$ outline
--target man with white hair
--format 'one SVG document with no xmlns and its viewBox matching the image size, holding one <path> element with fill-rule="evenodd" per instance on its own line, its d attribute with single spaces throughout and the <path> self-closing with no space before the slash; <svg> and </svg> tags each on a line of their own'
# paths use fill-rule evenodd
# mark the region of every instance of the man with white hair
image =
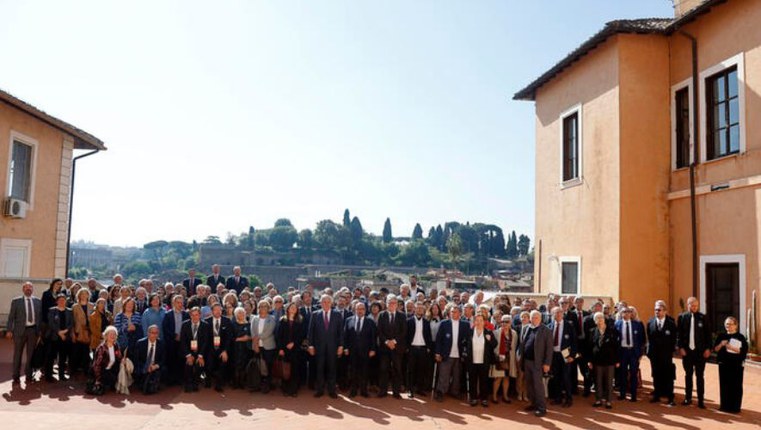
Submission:
<svg viewBox="0 0 761 430">
<path fill-rule="evenodd" d="M 344 323 L 339 313 L 331 309 L 333 300 L 329 294 L 323 294 L 320 299 L 321 309 L 313 312 L 310 319 L 308 329 L 308 353 L 314 358 L 315 370 L 315 397 L 323 397 L 326 385 L 330 398 L 337 398 L 336 386 L 337 372 L 337 359 L 343 354 L 342 335 Z"/>
<path fill-rule="evenodd" d="M 522 327 L 521 339 L 525 340 L 520 344 L 519 355 L 524 372 L 526 386 L 530 404 L 524 410 L 531 411 L 538 417 L 546 416 L 546 402 L 543 376 L 549 373 L 553 356 L 553 344 L 552 333 L 548 327 L 542 324 L 542 313 L 534 309 L 530 314 L 530 325 Z"/>
<path fill-rule="evenodd" d="M 387 396 L 389 373 L 392 378 L 392 385 L 393 397 L 399 399 L 403 377 L 402 363 L 407 347 L 406 333 L 407 325 L 405 316 L 398 309 L 398 299 L 392 294 L 387 297 L 387 310 L 380 313 L 378 320 L 378 336 L 380 356 L 379 393 L 380 398 Z"/>
</svg>

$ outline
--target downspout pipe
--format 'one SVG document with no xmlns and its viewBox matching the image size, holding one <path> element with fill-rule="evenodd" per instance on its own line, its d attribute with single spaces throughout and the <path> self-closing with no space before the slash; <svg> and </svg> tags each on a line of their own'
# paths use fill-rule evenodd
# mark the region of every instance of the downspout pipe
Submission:
<svg viewBox="0 0 761 430">
<path fill-rule="evenodd" d="M 69 207 L 68 218 L 68 224 L 66 254 L 66 258 L 65 277 L 69 278 L 70 248 L 72 225 L 72 220 L 74 196 L 75 182 L 75 176 L 77 161 L 81 159 L 95 154 L 101 151 L 97 149 L 94 150 L 73 158 L 72 164 Z"/>
<path fill-rule="evenodd" d="M 691 41 L 693 99 L 692 104 L 693 128 L 692 132 L 693 150 L 693 156 L 690 162 L 689 169 L 691 221 L 692 263 L 692 296 L 699 297 L 698 279 L 699 281 L 698 238 L 697 213 L 695 174 L 696 167 L 700 158 L 699 151 L 698 96 L 698 86 L 699 82 L 698 77 L 698 49 L 697 38 L 685 31 L 681 30 L 678 33 Z"/>
</svg>

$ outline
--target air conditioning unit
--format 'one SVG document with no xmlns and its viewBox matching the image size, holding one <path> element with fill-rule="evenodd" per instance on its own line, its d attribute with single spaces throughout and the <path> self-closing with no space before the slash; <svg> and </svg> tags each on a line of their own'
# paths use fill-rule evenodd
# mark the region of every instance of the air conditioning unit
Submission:
<svg viewBox="0 0 761 430">
<path fill-rule="evenodd" d="M 10 197 L 6 199 L 4 206 L 4 215 L 9 217 L 14 218 L 22 219 L 26 217 L 28 207 L 28 203 L 24 201 L 14 198 Z"/>
</svg>

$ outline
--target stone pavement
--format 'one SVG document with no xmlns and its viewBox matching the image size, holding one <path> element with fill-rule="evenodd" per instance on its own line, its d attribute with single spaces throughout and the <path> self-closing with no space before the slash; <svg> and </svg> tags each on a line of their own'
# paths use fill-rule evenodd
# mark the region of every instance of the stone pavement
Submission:
<svg viewBox="0 0 761 430">
<path fill-rule="evenodd" d="M 706 371 L 707 410 L 680 406 L 671 408 L 663 404 L 649 404 L 646 393 L 651 389 L 648 359 L 642 361 L 645 386 L 638 403 L 615 401 L 613 410 L 592 408 L 592 399 L 576 398 L 573 408 L 550 407 L 547 416 L 540 419 L 522 410 L 525 404 L 518 402 L 471 408 L 464 402 L 449 398 L 442 403 L 433 402 L 429 399 L 357 398 L 342 396 L 335 400 L 325 397 L 316 400 L 306 389 L 301 391 L 298 398 L 287 398 L 275 391 L 265 395 L 228 389 L 222 394 L 204 388 L 198 393 L 183 393 L 176 387 L 165 389 L 153 397 L 135 393 L 130 396 L 111 394 L 96 398 L 84 394 L 83 380 L 58 384 L 37 383 L 12 387 L 10 362 L 12 345 L 7 339 L 1 339 L 0 347 L 0 428 L 15 430 L 46 429 L 64 430 L 70 428 L 80 430 L 103 428 L 124 430 L 177 428 L 184 427 L 205 428 L 209 425 L 221 424 L 230 429 L 258 426 L 285 428 L 335 429 L 337 425 L 349 429 L 389 428 L 418 429 L 459 429 L 464 424 L 487 428 L 515 429 L 522 428 L 569 429 L 642 429 L 651 430 L 673 428 L 688 430 L 730 428 L 737 429 L 758 429 L 761 425 L 761 367 L 747 366 L 745 375 L 743 411 L 739 416 L 718 412 L 718 371 L 715 365 L 708 364 Z M 677 402 L 683 399 L 683 373 L 678 362 Z"/>
</svg>

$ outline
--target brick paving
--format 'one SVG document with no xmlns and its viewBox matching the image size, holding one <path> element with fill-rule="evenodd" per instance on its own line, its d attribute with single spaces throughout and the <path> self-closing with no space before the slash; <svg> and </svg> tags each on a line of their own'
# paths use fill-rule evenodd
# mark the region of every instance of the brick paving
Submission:
<svg viewBox="0 0 761 430">
<path fill-rule="evenodd" d="M 419 429 L 459 429 L 464 424 L 488 428 L 514 429 L 520 428 L 571 429 L 642 429 L 649 430 L 673 428 L 688 430 L 729 428 L 736 429 L 761 428 L 761 366 L 746 366 L 743 411 L 739 416 L 718 412 L 718 369 L 710 363 L 706 369 L 706 410 L 681 406 L 671 408 L 664 404 L 649 404 L 646 393 L 651 389 L 648 359 L 642 359 L 644 386 L 639 403 L 615 401 L 613 410 L 592 408 L 592 399 L 576 398 L 573 407 L 566 409 L 551 406 L 545 418 L 537 418 L 521 409 L 526 405 L 520 402 L 472 408 L 464 402 L 449 398 L 440 404 L 426 399 L 360 398 L 350 399 L 343 395 L 334 400 L 327 397 L 316 399 L 306 390 L 301 391 L 298 398 L 285 398 L 277 390 L 265 395 L 229 389 L 220 394 L 208 389 L 197 393 L 183 393 L 176 387 L 164 389 L 158 395 L 146 396 L 136 393 L 126 396 L 111 393 L 98 398 L 84 395 L 84 380 L 57 384 L 37 383 L 13 387 L 11 381 L 11 342 L 4 338 L 0 344 L 0 427 L 11 430 L 116 428 L 120 430 L 194 427 L 221 424 L 229 428 L 239 428 L 268 425 L 275 429 L 286 428 L 335 429 L 337 425 L 350 429 L 388 428 Z M 678 362 L 677 402 L 683 399 L 683 373 Z"/>
</svg>

